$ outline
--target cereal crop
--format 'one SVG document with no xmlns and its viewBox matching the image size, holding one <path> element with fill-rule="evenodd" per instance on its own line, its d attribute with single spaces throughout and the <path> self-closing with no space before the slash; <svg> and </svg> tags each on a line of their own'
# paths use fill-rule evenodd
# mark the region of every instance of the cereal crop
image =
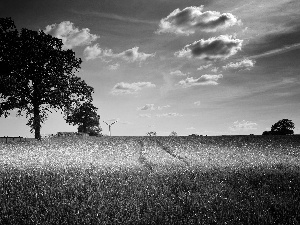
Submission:
<svg viewBox="0 0 300 225">
<path fill-rule="evenodd" d="M 8 143 L 0 143 L 0 224 L 296 224 L 300 223 L 300 169 L 299 165 L 300 137 L 296 136 L 251 136 L 189 137 L 103 137 L 51 138 L 40 141 Z"/>
</svg>

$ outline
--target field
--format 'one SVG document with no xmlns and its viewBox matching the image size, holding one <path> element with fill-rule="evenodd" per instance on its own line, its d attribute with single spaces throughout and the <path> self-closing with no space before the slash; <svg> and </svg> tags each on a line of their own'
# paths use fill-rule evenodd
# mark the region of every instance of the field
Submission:
<svg viewBox="0 0 300 225">
<path fill-rule="evenodd" d="M 101 137 L 51 138 L 40 141 L 0 143 L 0 224 L 300 224 L 300 136 L 235 136 L 205 137 Z"/>
</svg>

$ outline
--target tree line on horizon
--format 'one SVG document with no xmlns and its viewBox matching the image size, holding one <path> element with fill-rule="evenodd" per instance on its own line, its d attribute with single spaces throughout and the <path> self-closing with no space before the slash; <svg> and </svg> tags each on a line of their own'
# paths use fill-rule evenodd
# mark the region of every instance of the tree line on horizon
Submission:
<svg viewBox="0 0 300 225">
<path fill-rule="evenodd" d="M 283 119 L 281 120 L 280 120 L 271 126 L 271 131 L 265 131 L 261 134 L 264 135 L 290 135 L 294 134 L 294 133 L 293 129 L 295 128 L 294 124 L 291 120 L 287 119 Z M 157 134 L 155 131 L 151 131 L 146 133 L 147 136 L 157 136 Z M 177 132 L 173 131 L 168 135 L 171 136 L 178 136 Z M 203 135 L 195 134 L 191 134 L 190 137 L 198 137 Z"/>
</svg>

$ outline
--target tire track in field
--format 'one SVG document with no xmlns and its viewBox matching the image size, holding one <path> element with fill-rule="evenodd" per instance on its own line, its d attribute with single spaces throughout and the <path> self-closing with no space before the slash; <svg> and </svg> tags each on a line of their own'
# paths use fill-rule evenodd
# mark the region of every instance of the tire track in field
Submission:
<svg viewBox="0 0 300 225">
<path fill-rule="evenodd" d="M 163 145 L 160 141 L 156 140 L 155 140 L 158 146 L 170 155 L 175 158 L 181 161 L 187 165 L 188 166 L 190 166 L 190 163 L 185 159 L 187 158 L 181 157 L 182 156 L 176 154 L 170 147 L 166 146 Z"/>
<path fill-rule="evenodd" d="M 154 164 L 148 161 L 144 154 L 145 149 L 144 148 L 145 146 L 143 141 L 138 141 L 139 147 L 139 155 L 138 162 L 150 172 L 154 172 L 153 171 Z"/>
</svg>

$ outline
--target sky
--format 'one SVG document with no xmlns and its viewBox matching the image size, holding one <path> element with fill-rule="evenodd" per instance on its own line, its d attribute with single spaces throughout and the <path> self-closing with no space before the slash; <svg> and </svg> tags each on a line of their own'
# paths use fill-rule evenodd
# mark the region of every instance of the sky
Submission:
<svg viewBox="0 0 300 225">
<path fill-rule="evenodd" d="M 82 58 L 81 70 L 76 74 L 94 88 L 93 103 L 98 109 L 103 134 L 108 134 L 108 127 L 104 122 L 111 123 L 117 120 L 111 131 L 113 136 L 143 136 L 150 131 L 155 131 L 160 136 L 167 136 L 173 131 L 182 136 L 191 134 L 208 135 L 229 135 L 260 134 L 281 119 L 291 119 L 295 124 L 295 133 L 300 133 L 300 62 L 300 0 L 233 0 L 229 1 L 215 0 L 93 0 L 86 1 L 82 0 L 47 1 L 33 0 L 24 1 L 14 0 L 7 1 L 0 0 L 0 17 L 11 17 L 18 29 L 24 28 L 42 31 L 63 40 L 63 49 L 72 49 L 78 58 Z M 0 136 L 18 136 L 33 137 L 28 126 L 26 117 L 16 117 L 14 110 L 8 118 L 0 117 Z M 77 131 L 77 126 L 71 126 L 65 122 L 61 113 L 53 112 L 42 126 L 41 134 L 53 134 L 64 131 Z"/>
</svg>

